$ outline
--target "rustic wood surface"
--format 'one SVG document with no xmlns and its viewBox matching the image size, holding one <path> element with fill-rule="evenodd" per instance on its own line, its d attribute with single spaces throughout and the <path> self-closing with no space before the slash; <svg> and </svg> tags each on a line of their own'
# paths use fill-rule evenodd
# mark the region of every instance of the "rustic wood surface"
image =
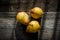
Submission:
<svg viewBox="0 0 60 40">
<path fill-rule="evenodd" d="M 46 15 L 45 23 L 44 23 L 44 30 L 42 30 L 43 32 L 42 38 L 40 38 L 40 36 L 41 34 L 40 34 L 41 32 L 37 34 L 37 33 L 36 34 L 33 34 L 34 36 L 31 37 L 28 36 L 28 37 L 26 33 L 24 34 L 23 28 L 21 26 L 22 26 L 22 24 L 19 24 L 16 22 L 15 17 L 18 10 L 24 10 L 24 11 L 28 12 L 32 7 L 37 6 L 42 8 L 45 13 L 45 2 L 46 2 L 46 0 L 35 0 L 35 3 L 34 0 L 30 0 L 28 1 L 28 0 L 20 0 L 18 1 L 18 0 L 10 0 L 8 1 L 8 0 L 4 1 L 4 0 L 0 0 L 1 5 L 0 5 L 0 40 L 16 40 L 18 38 L 18 40 L 20 39 L 20 40 L 29 40 L 30 39 L 30 40 L 39 40 L 42 39 L 42 40 L 51 40 L 53 35 L 53 31 L 54 31 L 54 24 L 55 24 L 55 21 L 56 19 L 55 18 L 56 18 L 56 14 L 57 14 L 56 9 L 57 9 L 57 4 L 58 3 L 57 0 L 48 0 L 47 3 L 48 4 L 47 14 Z M 57 27 L 56 28 L 57 30 L 56 30 L 56 37 L 55 40 L 58 40 L 58 37 L 60 32 L 60 14 L 58 15 Z M 24 24 L 23 26 L 25 26 Z M 4 11 L 6 11 L 4 12 Z M 33 37 L 35 37 L 33 38 Z M 28 13 L 29 14 L 29 13 Z M 43 21 L 43 20 L 42 20 Z M 21 27 L 21 28 L 20 27 Z M 19 32 L 20 31 L 20 32 Z"/>
</svg>

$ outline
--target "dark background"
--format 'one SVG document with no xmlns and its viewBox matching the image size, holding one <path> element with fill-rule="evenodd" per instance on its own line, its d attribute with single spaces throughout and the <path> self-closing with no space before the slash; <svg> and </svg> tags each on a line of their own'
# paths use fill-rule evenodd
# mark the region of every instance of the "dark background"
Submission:
<svg viewBox="0 0 60 40">
<path fill-rule="evenodd" d="M 23 40 L 30 40 L 28 39 L 33 40 L 59 40 L 60 39 L 59 35 L 60 37 L 60 10 L 59 6 L 60 8 L 59 4 L 59 0 L 0 0 L 0 40 L 16 40 L 16 39 L 20 40 L 18 39 Z M 26 11 L 29 15 L 29 10 L 34 7 L 36 6 L 41 7 L 43 9 L 44 13 L 43 18 L 42 16 L 42 20 L 41 23 L 42 21 L 41 26 L 42 26 L 41 30 L 37 33 L 39 34 L 35 33 L 37 34 L 31 34 L 35 37 L 28 37 L 24 31 L 26 29 L 23 29 L 23 28 L 25 25 L 20 24 L 16 21 L 15 17 L 17 13 L 17 11 L 22 10 Z M 39 20 L 40 20 L 40 19 L 39 18 Z M 23 27 L 22 27 L 22 26 L 23 26 Z"/>
</svg>

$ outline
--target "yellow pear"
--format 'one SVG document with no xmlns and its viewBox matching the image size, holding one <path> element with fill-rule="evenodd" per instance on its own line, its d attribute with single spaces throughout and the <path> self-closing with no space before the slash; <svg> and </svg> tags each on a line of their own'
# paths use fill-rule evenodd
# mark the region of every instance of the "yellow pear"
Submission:
<svg viewBox="0 0 60 40">
<path fill-rule="evenodd" d="M 40 18 L 41 16 L 42 18 L 43 10 L 42 9 L 38 7 L 35 7 L 31 9 L 30 12 L 31 16 L 36 19 Z"/>
<path fill-rule="evenodd" d="M 26 26 L 29 22 L 29 17 L 27 13 L 25 12 L 18 12 L 16 17 L 17 21 L 23 24 L 26 24 Z"/>
<path fill-rule="evenodd" d="M 39 22 L 34 20 L 35 21 L 31 21 L 28 25 L 26 29 L 26 32 L 30 33 L 34 33 L 38 32 L 39 29 L 40 31 L 41 25 L 40 27 Z"/>
</svg>

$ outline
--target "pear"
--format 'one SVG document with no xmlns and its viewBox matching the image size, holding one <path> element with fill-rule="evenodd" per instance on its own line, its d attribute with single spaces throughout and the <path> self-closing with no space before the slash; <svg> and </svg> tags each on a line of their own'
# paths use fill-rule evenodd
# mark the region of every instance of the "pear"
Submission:
<svg viewBox="0 0 60 40">
<path fill-rule="evenodd" d="M 27 25 L 29 22 L 29 17 L 27 13 L 22 11 L 23 12 L 18 12 L 16 16 L 16 20 L 20 23 Z"/>
<path fill-rule="evenodd" d="M 31 21 L 28 25 L 26 29 L 26 32 L 30 33 L 34 33 L 38 32 L 38 29 L 39 31 L 41 27 L 39 23 L 40 22 L 33 20 L 35 21 Z"/>
<path fill-rule="evenodd" d="M 43 13 L 43 10 L 42 9 L 38 7 L 35 7 L 31 9 L 30 12 L 31 16 L 35 19 L 39 19 L 38 18 L 42 17 Z"/>
</svg>

